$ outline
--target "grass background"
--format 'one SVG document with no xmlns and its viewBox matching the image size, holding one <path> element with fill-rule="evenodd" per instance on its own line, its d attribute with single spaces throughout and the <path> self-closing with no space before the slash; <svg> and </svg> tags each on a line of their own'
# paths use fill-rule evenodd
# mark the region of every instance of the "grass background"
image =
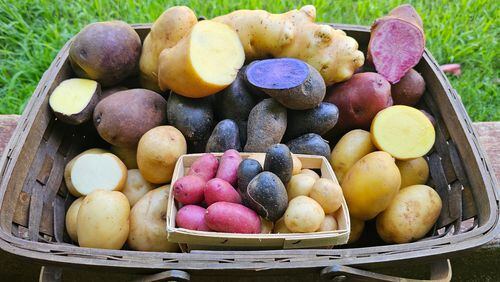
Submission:
<svg viewBox="0 0 500 282">
<path fill-rule="evenodd" d="M 132 23 L 141 23 L 152 22 L 167 8 L 174 5 L 186 5 L 195 10 L 196 14 L 211 17 L 226 13 L 236 9 L 265 9 L 271 12 L 283 12 L 309 3 L 317 7 L 319 21 L 368 25 L 404 1 L 397 0 L 375 1 L 371 0 L 343 1 L 310 0 L 306 1 L 276 1 L 254 0 L 247 1 L 225 0 L 206 1 L 202 0 L 185 1 L 133 0 L 112 1 L 108 0 L 75 0 L 71 1 L 49 0 L 0 0 L 0 114 L 20 114 L 42 75 L 65 42 L 89 22 L 119 19 Z M 454 88 L 458 91 L 472 119 L 477 121 L 500 120 L 500 96 L 498 92 L 500 61 L 500 49 L 497 42 L 499 35 L 500 10 L 497 1 L 491 0 L 430 0 L 426 1 L 408 1 L 416 7 L 423 19 L 427 38 L 427 46 L 440 64 L 457 62 L 462 64 L 462 77 L 449 77 Z"/>
</svg>

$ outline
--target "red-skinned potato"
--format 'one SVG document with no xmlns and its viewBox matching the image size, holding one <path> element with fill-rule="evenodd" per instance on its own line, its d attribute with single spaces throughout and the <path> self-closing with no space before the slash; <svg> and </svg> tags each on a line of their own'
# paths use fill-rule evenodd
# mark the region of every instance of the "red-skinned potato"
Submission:
<svg viewBox="0 0 500 282">
<path fill-rule="evenodd" d="M 241 198 L 239 194 L 231 184 L 224 180 L 215 178 L 210 180 L 206 183 L 204 191 L 204 195 L 205 201 L 208 206 L 216 202 L 224 202 L 241 203 Z"/>
<path fill-rule="evenodd" d="M 252 210 L 240 204 L 224 202 L 217 202 L 208 207 L 206 212 L 205 219 L 207 226 L 214 231 L 232 233 L 261 233 L 261 226 L 260 217 Z"/>
<path fill-rule="evenodd" d="M 238 180 L 237 176 L 237 172 L 239 164 L 241 163 L 242 159 L 237 150 L 231 149 L 226 151 L 225 151 L 221 158 L 220 164 L 216 176 L 217 178 L 225 180 L 232 185 L 236 185 Z"/>
<path fill-rule="evenodd" d="M 206 209 L 202 207 L 194 205 L 186 205 L 179 209 L 176 215 L 176 223 L 178 227 L 192 230 L 205 231 L 211 231 L 206 224 L 205 217 Z"/>
<path fill-rule="evenodd" d="M 204 198 L 204 190 L 206 183 L 204 179 L 198 176 L 194 175 L 188 175 L 178 179 L 173 186 L 173 192 L 175 199 L 179 202 L 183 204 L 198 204 L 202 202 Z"/>
<path fill-rule="evenodd" d="M 202 178 L 207 181 L 215 177 L 219 164 L 218 159 L 212 154 L 208 153 L 203 155 L 193 162 L 188 172 L 188 175 L 196 175 Z"/>
</svg>

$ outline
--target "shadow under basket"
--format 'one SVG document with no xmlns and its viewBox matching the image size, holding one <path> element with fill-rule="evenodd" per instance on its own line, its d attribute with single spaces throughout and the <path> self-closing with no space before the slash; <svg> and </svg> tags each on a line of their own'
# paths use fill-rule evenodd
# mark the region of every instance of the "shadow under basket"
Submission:
<svg viewBox="0 0 500 282">
<path fill-rule="evenodd" d="M 48 96 L 60 82 L 73 76 L 68 57 L 70 40 L 62 49 L 43 76 L 30 100 L 6 149 L 1 161 L 0 206 L 0 248 L 7 252 L 47 265 L 90 267 L 96 270 L 105 268 L 109 271 L 150 272 L 172 269 L 192 271 L 221 270 L 249 271 L 254 270 L 290 271 L 294 269 L 319 272 L 321 268 L 333 265 L 371 267 L 381 264 L 449 257 L 455 253 L 479 246 L 493 239 L 498 230 L 499 208 L 497 183 L 459 96 L 451 86 L 427 49 L 416 69 L 425 78 L 427 89 L 419 107 L 431 113 L 437 121 L 435 146 L 428 156 L 431 175 L 431 186 L 437 190 L 443 201 L 442 213 L 434 229 L 423 239 L 408 244 L 346 246 L 329 249 L 312 249 L 223 251 L 194 250 L 188 253 L 150 252 L 80 248 L 72 243 L 65 231 L 65 211 L 74 198 L 68 193 L 63 180 L 64 165 L 75 155 L 87 148 L 104 146 L 90 123 L 76 127 L 57 122 L 48 105 Z M 357 41 L 364 52 L 369 40 L 369 27 L 333 24 L 335 28 L 343 29 Z M 132 25 L 143 40 L 150 29 L 150 25 Z"/>
</svg>

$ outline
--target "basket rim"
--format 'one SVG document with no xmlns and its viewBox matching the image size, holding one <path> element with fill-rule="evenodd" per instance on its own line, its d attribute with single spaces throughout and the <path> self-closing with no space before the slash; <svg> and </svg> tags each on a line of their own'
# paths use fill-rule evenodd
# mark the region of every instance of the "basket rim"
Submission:
<svg viewBox="0 0 500 282">
<path fill-rule="evenodd" d="M 324 267 L 336 263 L 351 265 L 359 265 L 390 262 L 442 255 L 477 247 L 490 241 L 500 232 L 499 194 L 495 189 L 498 185 L 491 166 L 479 142 L 475 131 L 462 103 L 458 102 L 452 105 L 460 119 L 460 125 L 468 138 L 467 142 L 472 149 L 484 183 L 490 209 L 489 219 L 481 226 L 466 233 L 434 239 L 430 240 L 396 245 L 389 245 L 373 247 L 325 250 L 319 249 L 296 250 L 230 251 L 194 251 L 190 253 L 161 253 L 162 263 L 156 265 L 153 269 L 190 269 L 194 270 L 211 269 L 239 269 L 254 270 L 274 268 L 299 268 Z M 103 267 L 117 267 L 127 269 L 152 269 L 151 262 L 147 259 L 153 253 L 122 250 L 103 250 L 78 247 L 74 245 L 59 245 L 56 251 L 53 244 L 29 241 L 18 238 L 0 228 L 0 249 L 12 254 L 51 264 L 67 264 Z M 27 137 L 26 130 L 34 124 L 35 116 L 31 113 L 39 111 L 44 97 L 48 95 L 49 83 L 54 80 L 59 66 L 67 59 L 69 46 L 72 40 L 71 38 L 61 49 L 43 76 L 29 101 L 7 146 L 0 160 L 0 216 L 2 212 L 2 208 L 8 180 L 5 176 L 10 174 L 15 166 L 11 159 L 16 159 Z M 458 96 L 428 49 L 424 50 L 423 60 L 432 67 L 449 100 L 459 100 Z M 262 262 L 257 259 L 261 256 L 288 258 L 314 256 L 314 260 L 306 260 L 281 262 L 275 267 L 276 262 Z M 357 32 L 369 32 L 369 27 L 365 26 L 342 24 L 331 24 L 334 28 Z M 152 24 L 131 24 L 137 30 L 148 30 Z M 256 262 L 239 262 L 233 259 L 243 256 L 247 258 L 254 257 Z M 234 263 L 220 263 L 219 260 L 234 260 Z M 337 257 L 343 253 L 349 253 L 347 257 Z M 64 254 L 64 263 L 60 260 Z M 406 255 L 401 258 L 401 252 Z M 214 258 L 215 253 L 218 258 Z"/>
</svg>

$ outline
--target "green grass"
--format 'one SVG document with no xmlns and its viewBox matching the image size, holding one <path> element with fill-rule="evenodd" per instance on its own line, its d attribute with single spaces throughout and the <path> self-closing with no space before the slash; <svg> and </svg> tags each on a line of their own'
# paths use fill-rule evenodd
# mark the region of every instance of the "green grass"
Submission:
<svg viewBox="0 0 500 282">
<path fill-rule="evenodd" d="M 235 9 L 264 9 L 274 12 L 282 12 L 307 4 L 314 4 L 318 11 L 318 21 L 370 25 L 374 19 L 383 15 L 403 1 L 394 0 L 384 1 L 362 0 L 358 1 L 328 1 L 324 0 L 298 1 L 260 1 L 256 0 L 244 1 L 223 0 L 209 1 L 161 1 L 155 0 L 129 1 L 85 1 L 81 0 L 67 1 L 58 1 L 30 0 L 24 1 L 0 0 L 0 113 L 21 113 L 42 75 L 64 43 L 89 22 L 119 19 L 132 23 L 152 22 L 168 7 L 181 4 L 191 7 L 199 15 L 210 17 L 226 13 Z M 420 13 L 424 21 L 428 47 L 439 63 L 461 63 L 463 76 L 457 77 L 450 77 L 451 83 L 461 96 L 470 116 L 476 121 L 500 120 L 500 97 L 498 92 L 500 48 L 497 43 L 499 35 L 500 10 L 495 0 L 447 1 L 410 1 Z"/>
</svg>

